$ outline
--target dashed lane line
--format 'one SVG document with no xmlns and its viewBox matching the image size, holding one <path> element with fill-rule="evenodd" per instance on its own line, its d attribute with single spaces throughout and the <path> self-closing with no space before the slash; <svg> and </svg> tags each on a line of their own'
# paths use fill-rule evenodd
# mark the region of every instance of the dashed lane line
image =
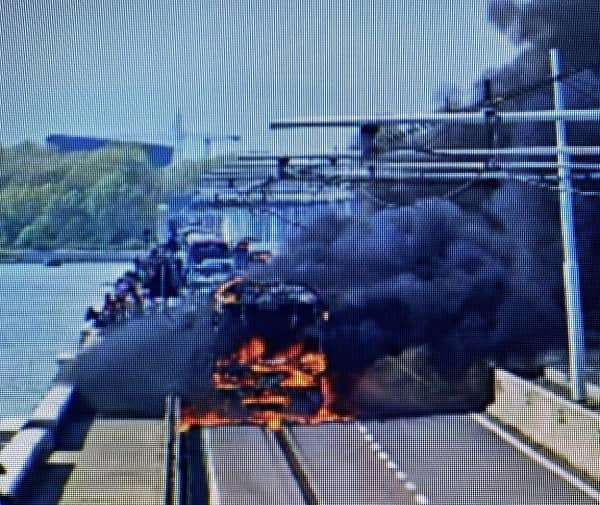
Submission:
<svg viewBox="0 0 600 505">
<path fill-rule="evenodd" d="M 415 496 L 415 500 L 418 505 L 429 505 L 430 503 L 429 499 L 424 495 L 420 494 L 419 494 Z"/>
<path fill-rule="evenodd" d="M 393 471 L 397 470 L 397 466 L 395 462 L 390 460 L 386 464 L 386 468 L 389 470 Z"/>
<path fill-rule="evenodd" d="M 413 494 L 413 496 L 417 505 L 429 505 L 430 503 L 429 499 L 423 494 L 416 494 L 417 486 L 412 482 L 407 480 L 408 477 L 406 473 L 398 470 L 398 466 L 387 452 L 383 450 L 380 444 L 374 441 L 374 437 L 370 434 L 367 428 L 361 423 L 356 423 L 358 429 L 365 441 L 370 447 L 373 452 L 377 454 L 377 456 L 385 465 L 387 469 L 393 472 L 396 479 L 404 483 L 403 485 L 405 490 Z"/>
<path fill-rule="evenodd" d="M 382 451 L 378 452 L 378 458 L 383 461 L 387 461 L 389 460 L 389 456 L 385 451 Z"/>
<path fill-rule="evenodd" d="M 416 491 L 417 487 L 415 484 L 409 481 L 410 482 L 406 482 L 404 486 L 406 490 L 412 493 Z"/>
<path fill-rule="evenodd" d="M 398 480 L 402 480 L 403 481 L 407 479 L 407 474 L 401 471 L 397 471 L 395 474 L 395 476 Z"/>
</svg>

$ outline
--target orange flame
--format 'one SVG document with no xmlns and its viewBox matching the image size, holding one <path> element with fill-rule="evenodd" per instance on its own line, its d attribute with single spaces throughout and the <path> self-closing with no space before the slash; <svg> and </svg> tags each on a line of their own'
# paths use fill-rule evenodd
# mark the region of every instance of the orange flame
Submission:
<svg viewBox="0 0 600 505">
<path fill-rule="evenodd" d="M 288 395 L 282 394 L 272 393 L 265 390 L 255 396 L 247 396 L 242 399 L 241 403 L 245 405 L 270 405 L 275 406 L 279 405 L 287 408 L 290 404 L 291 400 Z"/>
<path fill-rule="evenodd" d="M 302 388 L 313 387 L 317 385 L 317 383 L 314 376 L 301 370 L 295 369 L 288 369 L 289 376 L 281 381 L 281 386 L 285 387 L 294 388 Z"/>
<path fill-rule="evenodd" d="M 304 352 L 304 347 L 303 343 L 299 342 L 294 344 L 293 344 L 284 350 L 280 352 L 275 354 L 272 360 L 273 362 L 282 361 L 287 361 L 299 358 Z"/>
<path fill-rule="evenodd" d="M 195 409 L 188 407 L 183 407 L 181 411 L 181 418 L 179 424 L 179 431 L 188 431 L 193 426 L 221 426 L 240 423 L 238 420 L 225 416 L 218 412 L 213 410 L 200 414 Z"/>
<path fill-rule="evenodd" d="M 281 430 L 286 420 L 285 414 L 273 411 L 260 411 L 253 414 L 250 420 L 252 423 L 264 426 L 272 431 L 276 431 Z"/>
<path fill-rule="evenodd" d="M 249 365 L 262 359 L 266 351 L 266 345 L 264 341 L 258 337 L 251 337 L 247 344 L 244 345 L 234 354 L 233 359 L 240 364 Z"/>
<path fill-rule="evenodd" d="M 335 395 L 330 380 L 326 377 L 321 377 L 321 392 L 323 396 L 323 403 L 315 415 L 307 419 L 308 424 L 317 424 L 325 422 L 346 422 L 352 419 L 350 416 L 343 416 L 338 414 L 333 411 L 332 406 L 335 399 Z"/>
<path fill-rule="evenodd" d="M 238 419 L 229 417 L 213 411 L 200 414 L 189 408 L 182 412 L 181 426 L 188 428 L 193 425 L 208 426 L 218 426 L 231 424 L 248 423 L 260 425 L 272 430 L 278 430 L 286 423 L 295 423 L 311 425 L 327 422 L 341 422 L 350 420 L 350 417 L 337 414 L 334 410 L 335 392 L 329 378 L 326 376 L 327 362 L 325 354 L 319 351 L 306 351 L 303 342 L 296 343 L 268 358 L 265 339 L 256 336 L 251 338 L 229 357 L 216 362 L 216 370 L 211 377 L 216 390 L 240 390 L 240 404 L 251 410 L 245 418 Z M 319 389 L 322 401 L 316 412 L 309 414 L 297 414 L 290 411 L 293 401 L 292 392 L 311 388 Z M 239 365 L 239 369 L 227 370 L 230 365 Z"/>
<path fill-rule="evenodd" d="M 321 374 L 325 372 L 327 367 L 326 358 L 324 354 L 319 352 L 309 352 L 301 356 L 300 361 L 301 365 L 307 370 L 314 375 Z"/>
<path fill-rule="evenodd" d="M 216 303 L 217 311 L 222 313 L 223 305 L 233 304 L 237 302 L 237 295 L 229 290 L 235 285 L 238 284 L 245 279 L 242 277 L 235 277 L 218 286 L 215 291 L 214 295 L 214 299 Z"/>
</svg>

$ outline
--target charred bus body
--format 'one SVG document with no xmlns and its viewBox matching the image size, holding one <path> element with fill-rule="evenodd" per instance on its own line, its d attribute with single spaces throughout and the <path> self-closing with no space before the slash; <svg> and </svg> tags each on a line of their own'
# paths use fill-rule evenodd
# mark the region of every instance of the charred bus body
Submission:
<svg viewBox="0 0 600 505">
<path fill-rule="evenodd" d="M 250 337 L 259 336 L 263 339 L 271 352 L 277 352 L 286 347 L 300 341 L 305 345 L 313 349 L 320 349 L 325 334 L 328 315 L 325 305 L 317 294 L 305 286 L 280 282 L 258 282 L 242 277 L 236 277 L 219 286 L 213 293 L 212 300 L 213 325 L 217 333 L 224 337 L 222 352 L 234 351 Z"/>
<path fill-rule="evenodd" d="M 328 314 L 322 301 L 316 293 L 304 286 L 279 282 L 259 282 L 237 276 L 221 285 L 213 292 L 212 303 L 216 359 L 213 376 L 213 384 L 230 403 L 237 403 L 252 417 L 285 412 L 286 419 L 314 414 L 324 404 L 323 383 L 326 379 L 327 366 L 326 357 L 322 351 L 322 344 L 325 334 Z"/>
</svg>

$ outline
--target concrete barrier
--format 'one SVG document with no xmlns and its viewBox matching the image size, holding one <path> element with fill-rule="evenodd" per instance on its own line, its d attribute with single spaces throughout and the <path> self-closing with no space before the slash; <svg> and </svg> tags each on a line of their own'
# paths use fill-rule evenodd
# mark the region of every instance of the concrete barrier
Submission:
<svg viewBox="0 0 600 505">
<path fill-rule="evenodd" d="M 48 429 L 38 428 L 27 428 L 18 432 L 3 448 L 0 452 L 0 495 L 0 504 L 13 503 L 22 492 L 25 484 L 36 468 L 44 462 L 52 450 L 52 434 Z"/>
<path fill-rule="evenodd" d="M 26 428 L 46 428 L 50 430 L 54 433 L 64 421 L 75 399 L 75 386 L 67 384 L 54 384 L 48 391 L 44 398 L 39 402 L 30 418 L 25 425 Z"/>
<path fill-rule="evenodd" d="M 534 444 L 540 445 L 575 468 L 597 481 L 600 481 L 600 415 L 575 403 L 569 401 L 541 387 L 503 370 L 495 370 L 495 402 L 486 409 L 490 415 L 519 432 Z"/>
<path fill-rule="evenodd" d="M 561 387 L 568 388 L 570 384 L 570 379 L 568 374 L 554 368 L 546 367 L 544 370 L 544 376 L 548 381 Z M 597 385 L 586 381 L 585 387 L 586 405 L 593 408 L 600 408 L 600 387 Z"/>
<path fill-rule="evenodd" d="M 27 418 L 17 417 L 5 417 L 0 419 L 0 444 L 3 444 L 9 441 L 19 430 L 23 428 L 27 421 Z"/>
<path fill-rule="evenodd" d="M 43 464 L 54 448 L 56 435 L 61 426 L 68 421 L 68 417 L 76 400 L 76 391 L 73 385 L 56 383 L 52 386 L 36 407 L 28 420 L 15 420 L 11 423 L 7 421 L 7 428 L 14 430 L 13 435 L 0 452 L 0 505 L 18 503 L 17 499 L 28 479 L 32 476 L 39 465 Z"/>
</svg>

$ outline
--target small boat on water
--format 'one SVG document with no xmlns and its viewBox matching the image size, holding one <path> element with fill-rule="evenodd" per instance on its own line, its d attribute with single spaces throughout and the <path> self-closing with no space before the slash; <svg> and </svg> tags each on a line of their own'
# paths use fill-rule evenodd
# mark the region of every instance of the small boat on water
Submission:
<svg viewBox="0 0 600 505">
<path fill-rule="evenodd" d="M 63 263 L 63 262 L 60 258 L 54 257 L 53 258 L 49 258 L 45 260 L 44 265 L 48 267 L 60 267 Z"/>
</svg>

